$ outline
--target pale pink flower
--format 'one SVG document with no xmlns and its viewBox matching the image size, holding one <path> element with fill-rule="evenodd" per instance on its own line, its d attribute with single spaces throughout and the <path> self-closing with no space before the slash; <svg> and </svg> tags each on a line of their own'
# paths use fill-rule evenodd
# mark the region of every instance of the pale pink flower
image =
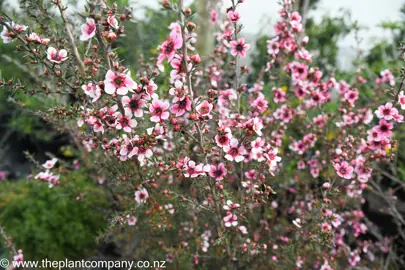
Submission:
<svg viewBox="0 0 405 270">
<path fill-rule="evenodd" d="M 106 74 L 104 82 L 104 89 L 106 93 L 111 95 L 116 93 L 119 95 L 126 95 L 129 91 L 133 92 L 134 91 L 132 90 L 137 88 L 137 83 L 132 80 L 131 75 L 129 70 L 126 74 L 117 73 L 111 70 L 109 70 Z"/>
<path fill-rule="evenodd" d="M 354 176 L 352 175 L 354 170 L 353 166 L 352 166 L 346 161 L 342 161 L 344 162 L 334 164 L 334 169 L 335 167 L 336 172 L 338 175 L 339 176 L 346 179 L 350 179 Z"/>
<path fill-rule="evenodd" d="M 400 105 L 402 110 L 405 110 L 405 95 L 404 91 L 401 91 L 398 97 L 398 101 Z"/>
<path fill-rule="evenodd" d="M 232 212 L 228 212 L 229 214 L 223 218 L 224 224 L 227 227 L 235 226 L 234 227 L 238 225 L 238 223 L 237 219 L 238 219 L 236 215 L 231 213 Z"/>
<path fill-rule="evenodd" d="M 345 100 L 349 102 L 348 103 L 352 106 L 354 106 L 355 102 L 358 98 L 358 95 L 359 97 L 358 91 L 354 90 L 351 90 L 347 91 L 344 95 Z"/>
<path fill-rule="evenodd" d="M 183 169 L 185 170 L 184 175 L 186 177 L 187 177 L 196 178 L 194 177 L 205 175 L 208 170 L 209 172 L 210 167 L 204 166 L 203 164 L 195 165 L 197 164 L 193 161 L 191 160 L 186 164 L 185 164 Z"/>
<path fill-rule="evenodd" d="M 241 234 L 248 234 L 248 231 L 246 227 L 244 226 L 239 226 L 238 229 Z"/>
<path fill-rule="evenodd" d="M 182 36 L 175 32 L 172 32 L 169 39 L 163 42 L 163 44 L 159 46 L 159 49 L 160 53 L 158 57 L 158 62 L 160 65 L 167 56 L 168 62 L 169 62 L 173 59 L 175 54 L 178 49 L 182 48 L 183 42 Z"/>
<path fill-rule="evenodd" d="M 275 56 L 279 53 L 280 49 L 279 38 L 277 35 L 277 37 L 271 40 L 268 40 L 267 43 L 268 53 L 274 57 Z"/>
<path fill-rule="evenodd" d="M 210 166 L 210 170 L 208 173 L 210 176 L 216 179 L 216 181 L 220 181 L 223 180 L 227 173 L 227 170 L 224 164 L 222 163 L 221 162 L 218 166 L 212 165 Z"/>
<path fill-rule="evenodd" d="M 118 20 L 114 17 L 116 16 L 108 16 L 107 21 L 110 26 L 116 29 L 117 29 L 119 25 L 118 24 Z"/>
<path fill-rule="evenodd" d="M 93 103 L 97 101 L 101 96 L 101 89 L 98 85 L 93 83 L 94 82 L 89 82 L 88 84 L 82 85 L 82 89 L 86 95 L 90 97 L 91 98 Z"/>
<path fill-rule="evenodd" d="M 233 23 L 237 23 L 240 19 L 240 15 L 238 11 L 236 11 L 230 10 L 227 14 L 229 20 Z"/>
<path fill-rule="evenodd" d="M 230 200 L 227 200 L 226 205 L 223 206 L 223 209 L 226 210 L 232 210 L 236 209 L 240 207 L 240 204 L 236 203 L 234 203 Z"/>
<path fill-rule="evenodd" d="M 176 117 L 178 117 L 182 115 L 187 111 L 191 111 L 191 106 L 192 104 L 190 99 L 189 96 L 184 96 L 183 99 L 177 101 L 177 103 L 173 104 L 171 108 L 170 107 L 170 112 L 176 115 Z"/>
<path fill-rule="evenodd" d="M 136 202 L 140 204 L 142 203 L 146 203 L 147 200 L 149 196 L 148 191 L 144 188 L 143 188 L 140 190 L 135 191 L 135 198 Z"/>
<path fill-rule="evenodd" d="M 47 160 L 42 166 L 47 169 L 49 169 L 53 168 L 56 163 L 59 160 L 56 158 L 52 158 L 51 160 Z"/>
<path fill-rule="evenodd" d="M 53 47 L 48 47 L 47 52 L 47 56 L 48 60 L 54 63 L 59 64 L 64 61 L 67 60 L 67 51 L 64 49 L 58 50 Z"/>
<path fill-rule="evenodd" d="M 204 101 L 196 107 L 197 112 L 200 117 L 203 116 L 209 116 L 210 113 L 213 108 L 213 105 L 207 101 L 206 100 Z"/>
<path fill-rule="evenodd" d="M 145 161 L 145 158 L 148 159 L 152 157 L 153 155 L 153 154 L 152 150 L 141 145 L 142 146 L 135 147 L 135 150 L 138 156 L 138 161 L 142 164 L 140 165 L 144 165 Z"/>
<path fill-rule="evenodd" d="M 152 116 L 150 119 L 150 121 L 155 122 L 160 122 L 169 118 L 170 114 L 167 110 L 168 109 L 170 105 L 169 102 L 160 100 L 158 99 L 154 99 L 150 105 L 149 108 L 149 110 L 152 115 Z"/>
<path fill-rule="evenodd" d="M 215 139 L 217 146 L 221 147 L 221 148 L 229 145 L 230 141 L 232 138 L 231 130 L 229 128 L 225 128 L 225 130 L 220 134 L 215 136 Z"/>
<path fill-rule="evenodd" d="M 37 33 L 33 32 L 29 34 L 26 39 L 27 39 L 27 41 L 31 42 L 40 43 L 38 44 L 49 45 L 47 44 L 51 41 L 50 40 L 49 38 L 44 38 L 39 36 Z"/>
<path fill-rule="evenodd" d="M 131 97 L 125 96 L 122 98 L 122 103 L 124 107 L 129 109 L 134 115 L 136 117 L 143 117 L 143 112 L 144 112 L 142 108 L 145 106 L 146 102 L 146 101 L 142 99 L 141 95 L 135 94 Z"/>
<path fill-rule="evenodd" d="M 133 226 L 136 225 L 137 221 L 137 218 L 134 216 L 129 216 L 131 217 L 127 217 L 127 221 L 129 226 Z"/>
<path fill-rule="evenodd" d="M 136 127 L 137 125 L 137 121 L 134 119 L 132 119 L 133 114 L 129 108 L 125 109 L 125 114 L 123 115 L 122 113 L 118 112 L 116 116 L 117 118 L 117 122 L 116 129 L 121 130 L 121 129 L 128 133 L 132 132 L 132 129 Z"/>
<path fill-rule="evenodd" d="M 7 27 L 4 24 L 2 32 L 1 31 L 0 36 L 4 43 L 10 43 L 15 37 L 15 33 L 11 31 L 9 31 Z M 8 22 L 4 23 L 6 24 L 10 27 L 15 31 L 19 33 L 25 32 L 28 27 L 28 26 L 16 24 L 13 22 L 9 23 Z"/>
<path fill-rule="evenodd" d="M 211 9 L 210 12 L 210 22 L 214 24 L 217 22 L 219 16 L 217 11 L 213 9 Z"/>
<path fill-rule="evenodd" d="M 375 113 L 376 114 L 378 118 L 387 120 L 388 121 L 392 120 L 394 117 L 394 116 L 398 114 L 398 110 L 395 108 L 394 108 L 392 103 L 389 102 L 384 105 L 379 106 Z"/>
<path fill-rule="evenodd" d="M 81 33 L 80 40 L 82 41 L 86 41 L 90 39 L 95 36 L 96 30 L 96 23 L 94 19 L 92 18 L 86 18 L 86 23 L 84 23 L 81 27 Z"/>
<path fill-rule="evenodd" d="M 262 131 L 261 131 L 263 127 L 263 123 L 262 122 L 258 117 L 254 117 L 253 120 L 253 129 L 256 133 L 258 136 L 262 136 Z"/>
<path fill-rule="evenodd" d="M 246 51 L 249 50 L 250 46 L 249 44 L 245 44 L 245 39 L 243 38 L 241 38 L 237 41 L 231 41 L 230 44 L 232 46 L 231 55 L 235 56 L 240 55 L 244 58 L 246 57 Z"/>
<path fill-rule="evenodd" d="M 244 155 L 247 153 L 243 145 L 239 146 L 239 143 L 237 139 L 233 138 L 230 141 L 229 145 L 223 147 L 225 154 L 226 152 L 225 158 L 230 161 L 233 161 L 240 162 L 244 160 Z"/>
</svg>

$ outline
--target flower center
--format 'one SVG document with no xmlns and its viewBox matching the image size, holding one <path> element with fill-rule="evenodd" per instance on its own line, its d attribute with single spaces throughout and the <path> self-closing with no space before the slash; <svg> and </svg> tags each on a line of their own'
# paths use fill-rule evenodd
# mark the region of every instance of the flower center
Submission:
<svg viewBox="0 0 405 270">
<path fill-rule="evenodd" d="M 162 114 L 162 110 L 159 106 L 158 108 L 155 108 L 155 114 L 158 115 Z"/>
<path fill-rule="evenodd" d="M 137 101 L 133 100 L 131 100 L 129 104 L 130 108 L 134 110 L 138 109 L 139 106 Z"/>
<path fill-rule="evenodd" d="M 124 81 L 123 79 L 124 78 L 118 77 L 114 79 L 114 83 L 118 86 L 121 86 L 122 85 Z"/>
<path fill-rule="evenodd" d="M 171 41 L 166 45 L 165 52 L 169 54 L 170 53 L 174 50 L 174 45 L 172 41 Z"/>
</svg>

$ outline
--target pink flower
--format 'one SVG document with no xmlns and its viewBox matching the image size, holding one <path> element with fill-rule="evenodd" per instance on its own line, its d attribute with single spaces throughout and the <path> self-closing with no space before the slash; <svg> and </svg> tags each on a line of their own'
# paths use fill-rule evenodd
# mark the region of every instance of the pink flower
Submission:
<svg viewBox="0 0 405 270">
<path fill-rule="evenodd" d="M 96 24 L 94 19 L 92 18 L 87 18 L 86 21 L 86 23 L 81 26 L 81 30 L 82 34 L 81 33 L 80 40 L 82 41 L 86 41 L 90 39 L 95 36 L 96 30 Z"/>
<path fill-rule="evenodd" d="M 131 98 L 127 96 L 124 96 L 122 99 L 122 103 L 124 107 L 129 109 L 134 115 L 136 117 L 143 117 L 143 109 L 142 109 L 146 103 L 146 101 L 142 99 L 140 95 L 136 94 L 134 94 Z"/>
<path fill-rule="evenodd" d="M 404 110 L 405 110 L 405 96 L 404 91 L 401 91 L 398 97 L 398 101 L 401 106 L 401 109 Z"/>
<path fill-rule="evenodd" d="M 383 119 L 379 121 L 379 125 L 374 127 L 373 130 L 374 131 L 378 133 L 380 138 L 385 137 L 391 137 L 392 135 L 393 124 L 390 123 Z"/>
<path fill-rule="evenodd" d="M 275 103 L 282 103 L 286 101 L 286 93 L 280 88 L 274 88 L 273 91 L 273 99 Z"/>
<path fill-rule="evenodd" d="M 236 23 L 240 20 L 240 15 L 238 11 L 236 11 L 230 10 L 227 14 L 228 18 L 231 22 L 235 24 Z"/>
<path fill-rule="evenodd" d="M 86 85 L 82 85 L 82 89 L 86 95 L 90 97 L 91 98 L 93 103 L 97 101 L 101 96 L 101 89 L 97 84 L 93 84 L 93 82 L 90 82 Z"/>
<path fill-rule="evenodd" d="M 226 128 L 223 133 L 220 134 L 215 136 L 215 139 L 217 146 L 222 147 L 228 146 L 232 137 L 231 130 L 228 128 Z"/>
<path fill-rule="evenodd" d="M 279 38 L 277 35 L 277 37 L 271 40 L 268 40 L 267 43 L 268 53 L 274 57 L 275 56 L 279 53 L 280 49 L 279 51 L 280 46 L 279 42 Z"/>
<path fill-rule="evenodd" d="M 171 34 L 169 39 L 163 42 L 163 44 L 159 47 L 160 53 L 158 57 L 158 62 L 160 65 L 167 56 L 168 62 L 169 62 L 173 59 L 175 54 L 178 49 L 182 48 L 183 42 L 181 35 L 180 35 L 174 31 Z"/>
<path fill-rule="evenodd" d="M 232 210 L 236 209 L 240 207 L 240 204 L 236 203 L 234 203 L 230 200 L 227 200 L 226 205 L 223 206 L 223 209 L 226 210 Z"/>
<path fill-rule="evenodd" d="M 129 133 L 132 132 L 132 128 L 135 128 L 137 125 L 137 121 L 134 119 L 132 119 L 132 113 L 130 109 L 125 109 L 125 115 L 121 114 L 122 113 L 117 113 L 117 122 L 116 129 L 119 129 L 117 130 L 123 129 L 124 131 Z"/>
<path fill-rule="evenodd" d="M 253 129 L 256 133 L 258 136 L 262 136 L 262 131 L 261 131 L 263 127 L 263 123 L 262 122 L 258 117 L 254 117 L 253 120 Z"/>
<path fill-rule="evenodd" d="M 241 38 L 237 41 L 231 41 L 230 44 L 232 46 L 231 55 L 235 56 L 240 55 L 244 58 L 246 57 L 246 52 L 250 47 L 250 45 L 249 44 L 245 44 L 245 39 L 243 38 Z"/>
<path fill-rule="evenodd" d="M 15 37 L 15 33 L 11 31 L 9 31 L 7 27 L 4 24 L 2 32 L 1 31 L 0 36 L 4 43 L 10 43 Z M 14 22 L 8 23 L 7 21 L 6 24 L 12 28 L 13 28 L 13 30 L 19 33 L 26 31 L 26 30 L 28 27 L 24 25 L 15 24 Z"/>
<path fill-rule="evenodd" d="M 108 16 L 107 21 L 110 26 L 116 29 L 117 29 L 119 25 L 118 24 L 118 20 L 114 17 L 116 16 Z"/>
<path fill-rule="evenodd" d="M 236 215 L 231 213 L 232 212 L 228 212 L 229 214 L 223 218 L 224 224 L 227 227 L 235 226 L 234 227 L 238 225 L 237 217 Z"/>
<path fill-rule="evenodd" d="M 355 101 L 358 99 L 358 91 L 354 90 L 350 90 L 345 93 L 344 97 L 348 103 L 352 106 L 354 106 Z"/>
<path fill-rule="evenodd" d="M 193 161 L 191 160 L 186 164 L 185 164 L 183 169 L 185 170 L 184 175 L 185 177 L 189 177 L 194 178 L 201 175 L 205 175 L 207 170 L 209 170 L 209 166 L 207 167 L 202 164 L 196 165 L 197 164 Z"/>
<path fill-rule="evenodd" d="M 49 169 L 53 168 L 56 163 L 59 160 L 56 158 L 52 158 L 51 160 L 47 160 L 42 166 L 47 169 Z"/>
<path fill-rule="evenodd" d="M 40 43 L 38 44 L 48 45 L 48 44 L 50 40 L 49 38 L 44 38 L 39 36 L 37 33 L 33 32 L 32 33 L 28 35 L 26 39 L 27 39 L 27 41 L 31 42 Z"/>
<path fill-rule="evenodd" d="M 13 257 L 13 261 L 16 262 L 22 262 L 23 260 L 23 255 L 22 250 L 18 250 L 18 254 L 14 256 Z"/>
<path fill-rule="evenodd" d="M 214 24 L 217 22 L 218 18 L 218 14 L 216 10 L 212 9 L 210 11 L 210 22 Z"/>
<path fill-rule="evenodd" d="M 258 111 L 261 113 L 265 112 L 267 110 L 268 106 L 268 102 L 263 95 L 261 95 L 253 101 L 251 105 Z"/>
<path fill-rule="evenodd" d="M 252 180 L 256 180 L 257 178 L 257 174 L 256 170 L 252 169 L 246 172 L 245 173 L 245 177 L 248 179 Z"/>
<path fill-rule="evenodd" d="M 135 152 L 136 152 L 138 156 L 138 161 L 142 164 L 140 165 L 144 165 L 145 158 L 149 159 L 150 158 L 154 155 L 153 154 L 152 150 L 141 145 L 135 148 Z"/>
<path fill-rule="evenodd" d="M 127 221 L 129 226 L 133 226 L 136 225 L 137 221 L 137 218 L 134 216 L 129 216 L 131 217 L 127 217 Z"/>
<path fill-rule="evenodd" d="M 196 107 L 197 112 L 200 117 L 205 116 L 209 116 L 210 113 L 213 108 L 213 105 L 207 101 L 206 100 L 204 101 Z"/>
<path fill-rule="evenodd" d="M 182 115 L 187 111 L 191 111 L 191 106 L 192 104 L 190 99 L 189 96 L 186 96 L 182 98 L 184 99 L 178 100 L 178 102 L 174 104 L 173 105 L 170 109 L 170 112 L 177 115 L 175 116 L 178 117 Z"/>
<path fill-rule="evenodd" d="M 328 232 L 332 230 L 332 225 L 330 223 L 326 222 L 325 222 L 321 224 L 321 228 L 323 232 Z"/>
<path fill-rule="evenodd" d="M 266 158 L 268 166 L 269 166 L 269 171 L 272 175 L 275 170 L 276 170 L 277 166 L 277 164 L 281 161 L 281 157 L 278 156 L 278 148 L 274 148 L 272 149 L 270 148 L 264 155 L 265 159 Z"/>
<path fill-rule="evenodd" d="M 149 119 L 153 122 L 160 122 L 169 118 L 170 114 L 166 111 L 169 107 L 170 106 L 169 102 L 160 100 L 158 99 L 154 99 L 150 105 L 149 108 L 149 110 L 152 115 L 153 116 Z"/>
<path fill-rule="evenodd" d="M 353 175 L 354 168 L 346 161 L 342 161 L 344 162 L 334 164 L 334 169 L 335 167 L 336 172 L 338 175 L 339 176 L 346 179 L 350 179 L 353 177 L 352 173 Z"/>
<path fill-rule="evenodd" d="M 325 260 L 323 265 L 321 266 L 320 270 L 333 270 L 333 268 L 331 268 L 327 260 Z"/>
<path fill-rule="evenodd" d="M 211 177 L 216 179 L 216 181 L 220 181 L 223 180 L 227 173 L 227 169 L 225 167 L 223 163 L 221 163 L 217 166 L 212 165 L 210 166 L 210 170 L 208 173 Z"/>
<path fill-rule="evenodd" d="M 135 192 L 135 198 L 136 202 L 140 204 L 142 203 L 146 203 L 147 200 L 149 196 L 148 191 L 144 188 Z"/>
<path fill-rule="evenodd" d="M 237 139 L 233 138 L 230 140 L 230 144 L 228 146 L 224 146 L 223 148 L 226 153 L 225 158 L 230 161 L 233 161 L 240 162 L 244 160 L 244 156 L 246 153 L 244 146 L 239 146 L 239 143 Z"/>
<path fill-rule="evenodd" d="M 392 120 L 394 117 L 394 116 L 398 114 L 398 110 L 397 109 L 393 107 L 392 103 L 389 102 L 384 105 L 379 106 L 375 113 L 376 114 L 378 118 L 387 120 L 388 121 Z"/>
<path fill-rule="evenodd" d="M 109 70 L 106 74 L 105 78 L 104 83 L 105 84 L 104 89 L 106 93 L 111 95 L 115 93 L 119 95 L 126 95 L 129 91 L 133 92 L 134 91 L 132 90 L 137 88 L 137 83 L 132 80 L 131 75 L 129 71 L 125 74 L 117 73 L 111 70 Z"/>
<path fill-rule="evenodd" d="M 64 61 L 67 60 L 67 51 L 64 49 L 58 50 L 53 47 L 48 47 L 47 52 L 47 57 L 49 61 L 59 64 Z"/>
</svg>

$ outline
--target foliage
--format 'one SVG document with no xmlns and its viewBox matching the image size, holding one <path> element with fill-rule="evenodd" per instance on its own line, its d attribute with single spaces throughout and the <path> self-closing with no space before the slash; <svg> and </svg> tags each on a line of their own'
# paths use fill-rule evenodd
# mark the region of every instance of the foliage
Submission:
<svg viewBox="0 0 405 270">
<path fill-rule="evenodd" d="M 0 181 L 0 196 L 0 223 L 12 238 L 14 243 L 19 246 L 24 246 L 24 257 L 29 260 L 46 258 L 50 260 L 79 259 L 91 254 L 96 246 L 95 238 L 99 232 L 105 228 L 105 221 L 100 209 L 107 206 L 102 190 L 93 184 L 79 171 L 69 176 L 65 181 L 75 181 L 75 188 L 86 194 L 82 201 L 76 199 L 70 187 L 65 186 L 57 190 L 49 189 L 45 183 L 41 184 L 32 181 L 22 180 L 16 182 Z"/>
</svg>

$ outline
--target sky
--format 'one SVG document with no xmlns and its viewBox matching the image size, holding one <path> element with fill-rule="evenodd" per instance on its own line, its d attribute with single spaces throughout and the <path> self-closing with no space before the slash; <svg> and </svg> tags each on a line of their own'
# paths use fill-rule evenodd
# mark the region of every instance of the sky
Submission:
<svg viewBox="0 0 405 270">
<path fill-rule="evenodd" d="M 311 12 L 309 15 L 319 22 L 323 16 L 328 15 L 335 16 L 343 13 L 342 8 L 351 12 L 352 20 L 357 21 L 359 25 L 366 28 L 360 31 L 359 35 L 362 40 L 360 47 L 366 51 L 371 48 L 376 41 L 385 39 L 390 36 L 389 32 L 378 27 L 381 22 L 398 20 L 401 18 L 399 11 L 405 0 L 321 0 L 317 9 Z M 279 7 L 278 0 L 247 0 L 238 9 L 241 15 L 244 28 L 244 32 L 250 36 L 258 35 L 260 32 L 264 34 L 272 34 L 272 27 L 279 18 L 278 13 Z M 354 34 L 353 34 L 339 41 L 339 64 L 342 69 L 350 69 L 352 61 L 356 54 L 357 43 Z M 159 1 L 155 0 L 131 0 L 140 4 L 155 7 L 159 7 Z M 223 0 L 226 6 L 230 5 L 231 0 Z M 192 1 L 190 0 L 185 0 L 185 6 Z M 251 39 L 250 42 L 255 42 Z"/>
<path fill-rule="evenodd" d="M 322 0 L 317 9 L 310 14 L 319 21 L 325 15 L 339 15 L 343 7 L 351 12 L 353 20 L 357 20 L 359 24 L 369 29 L 361 32 L 361 36 L 364 40 L 363 48 L 370 48 L 372 41 L 376 37 L 383 38 L 388 36 L 389 32 L 383 32 L 377 26 L 383 21 L 399 20 L 400 16 L 399 11 L 405 0 Z M 257 34 L 260 28 L 267 32 L 271 32 L 272 28 L 268 25 L 277 22 L 279 6 L 276 0 L 246 0 L 245 4 L 241 5 L 239 10 L 242 17 L 242 22 L 245 28 L 244 31 L 250 34 Z M 341 41 L 340 45 L 343 47 L 350 47 L 356 44 L 353 36 Z M 154 0 L 134 0 L 134 1 L 147 6 L 157 7 L 159 2 Z M 225 4 L 230 3 L 230 0 L 224 0 Z M 186 0 L 185 3 L 190 2 Z"/>
<path fill-rule="evenodd" d="M 377 26 L 384 21 L 394 21 L 400 19 L 399 11 L 405 0 L 321 0 L 317 10 L 311 12 L 310 16 L 314 17 L 318 22 L 324 15 L 330 15 L 334 16 L 342 13 L 342 8 L 350 11 L 352 15 L 352 20 L 357 20 L 360 25 L 368 29 L 360 31 L 360 36 L 363 40 L 361 44 L 362 49 L 367 50 L 377 41 L 389 37 L 389 31 L 384 31 Z M 246 0 L 239 10 L 241 14 L 244 27 L 244 32 L 251 37 L 257 35 L 261 32 L 264 34 L 272 34 L 272 27 L 278 19 L 278 15 L 279 5 L 277 4 L 278 0 Z M 350 58 L 354 57 L 354 48 L 356 45 L 354 34 L 338 42 L 343 62 L 349 62 Z M 152 7 L 159 7 L 160 0 L 129 0 L 131 2 Z M 135 8 L 135 16 L 142 16 L 142 12 Z M 226 6 L 230 6 L 231 0 L 222 0 Z M 5 0 L 10 3 L 14 4 L 18 1 L 12 0 Z M 184 0 L 186 6 L 193 0 Z"/>
</svg>

